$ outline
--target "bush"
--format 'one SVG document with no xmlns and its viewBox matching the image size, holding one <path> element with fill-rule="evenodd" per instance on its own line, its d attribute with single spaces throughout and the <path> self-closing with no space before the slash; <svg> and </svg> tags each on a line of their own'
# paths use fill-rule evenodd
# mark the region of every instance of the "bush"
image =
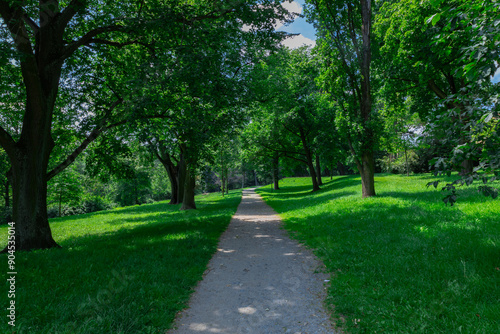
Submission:
<svg viewBox="0 0 500 334">
<path fill-rule="evenodd" d="M 404 174 L 407 172 L 406 159 L 408 159 L 408 163 L 409 173 L 413 173 L 417 171 L 421 162 L 417 154 L 414 150 L 408 150 L 406 158 L 404 153 L 397 155 L 395 160 L 390 154 L 382 158 L 378 159 L 378 163 L 380 167 L 383 172 L 387 172 L 395 174 Z"/>
<path fill-rule="evenodd" d="M 69 216 L 73 215 L 84 214 L 85 212 L 83 208 L 81 207 L 68 206 L 64 206 L 62 209 L 62 216 Z"/>
<path fill-rule="evenodd" d="M 94 195 L 83 200 L 81 207 L 82 213 L 88 213 L 112 209 L 114 206 L 112 202 L 100 196 L 98 196 Z"/>
<path fill-rule="evenodd" d="M 49 219 L 59 217 L 59 211 L 58 207 L 48 207 L 47 210 L 47 215 Z"/>
</svg>

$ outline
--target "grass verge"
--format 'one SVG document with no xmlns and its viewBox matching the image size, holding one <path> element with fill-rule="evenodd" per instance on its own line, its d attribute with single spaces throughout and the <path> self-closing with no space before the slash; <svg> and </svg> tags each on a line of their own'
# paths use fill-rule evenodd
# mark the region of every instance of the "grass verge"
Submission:
<svg viewBox="0 0 500 334">
<path fill-rule="evenodd" d="M 14 330 L 8 324 L 5 310 L 0 325 L 0 333 L 48 333 L 52 334 L 99 333 L 140 333 L 144 334 L 163 333 L 170 327 L 176 314 L 186 306 L 192 289 L 201 278 L 209 260 L 214 253 L 221 233 L 225 230 L 241 199 L 241 191 L 234 191 L 222 198 L 220 194 L 202 195 L 197 197 L 197 211 L 179 211 L 179 205 L 169 205 L 165 202 L 117 209 L 89 214 L 54 219 L 50 220 L 54 238 L 64 248 L 41 251 L 16 253 L 16 326 Z M 5 246 L 7 238 L 7 226 L 0 226 L 1 249 Z M 8 287 L 5 283 L 5 293 L 0 294 L 1 306 L 8 305 L 7 295 Z M 7 272 L 7 255 L 1 255 L 2 268 Z"/>
<path fill-rule="evenodd" d="M 500 202 L 480 194 L 473 187 L 459 190 L 459 201 L 453 208 L 442 203 L 443 193 L 432 188 L 426 189 L 426 183 L 435 178 L 427 176 L 411 176 L 379 175 L 375 177 L 377 197 L 362 200 L 360 178 L 356 176 L 337 177 L 325 184 L 320 191 L 312 193 L 309 178 L 290 178 L 280 182 L 281 190 L 274 191 L 268 186 L 256 190 L 280 214 L 292 236 L 310 246 L 324 262 L 331 275 L 331 280 L 326 303 L 341 326 L 349 333 L 500 333 Z"/>
</svg>

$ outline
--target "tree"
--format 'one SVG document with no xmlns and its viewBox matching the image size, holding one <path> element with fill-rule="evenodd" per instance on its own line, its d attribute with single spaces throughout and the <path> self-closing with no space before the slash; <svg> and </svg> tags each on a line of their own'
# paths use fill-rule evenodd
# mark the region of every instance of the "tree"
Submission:
<svg viewBox="0 0 500 334">
<path fill-rule="evenodd" d="M 126 122 L 140 110 L 126 104 L 124 98 L 104 81 L 95 86 L 91 105 L 83 107 L 83 113 L 89 112 L 86 125 L 89 130 L 86 137 L 67 158 L 62 160 L 54 169 L 48 170 L 51 155 L 55 145 L 52 131 L 54 118 L 60 110 L 55 109 L 61 88 L 65 85 L 76 84 L 71 78 L 81 76 L 90 81 L 84 72 L 111 74 L 115 68 L 100 65 L 108 65 L 119 59 L 120 52 L 128 51 L 132 54 L 147 52 L 155 53 L 158 47 L 165 51 L 181 47 L 184 37 L 188 38 L 203 30 L 203 26 L 226 16 L 233 27 L 253 23 L 256 28 L 248 33 L 259 34 L 260 27 L 270 30 L 272 21 L 277 17 L 284 18 L 284 9 L 275 1 L 229 1 L 222 4 L 209 1 L 181 1 L 174 3 L 143 2 L 137 3 L 127 1 L 118 3 L 72 0 L 65 7 L 57 0 L 24 3 L 12 0 L 1 0 L 0 4 L 2 65 L 11 63 L 11 70 L 18 72 L 12 78 L 22 77 L 22 90 L 26 100 L 17 104 L 18 114 L 22 115 L 22 127 L 18 137 L 5 126 L 0 127 L 0 144 L 5 150 L 12 165 L 13 214 L 16 225 L 16 250 L 27 250 L 58 246 L 52 237 L 47 217 L 47 181 L 72 163 L 81 152 L 96 138 L 110 128 Z M 129 66 L 123 75 L 134 75 Z M 16 82 L 11 80 L 10 85 L 14 86 Z"/>
<path fill-rule="evenodd" d="M 413 102 L 412 109 L 419 112 L 420 118 L 427 122 L 427 133 L 436 136 L 432 140 L 439 143 L 442 149 L 438 152 L 433 164 L 438 173 L 457 170 L 463 177 L 454 184 L 444 187 L 453 191 L 456 184 L 471 184 L 473 179 L 482 179 L 476 172 L 480 170 L 487 171 L 495 180 L 494 172 L 498 168 L 488 162 L 497 152 L 493 147 L 498 143 L 496 125 L 498 88 L 491 84 L 490 79 L 498 67 L 498 49 L 494 46 L 500 39 L 495 25 L 498 20 L 498 5 L 493 1 L 443 1 L 437 0 L 423 1 L 406 0 L 385 2 L 377 15 L 376 32 L 383 42 L 381 50 L 384 60 L 377 66 L 381 76 L 386 79 L 382 91 L 393 96 L 393 101 Z M 454 200 L 454 196 L 447 196 L 445 200 Z M 489 195 L 493 190 L 485 186 Z"/>
<path fill-rule="evenodd" d="M 374 154 L 374 147 L 377 141 L 375 125 L 376 121 L 372 104 L 371 62 L 372 58 L 372 0 L 348 1 L 335 1 L 307 0 L 306 13 L 310 21 L 314 23 L 318 31 L 319 36 L 317 45 L 324 64 L 321 75 L 322 87 L 331 97 L 336 102 L 337 110 L 336 114 L 337 124 L 342 124 L 339 132 L 343 134 L 352 154 L 361 177 L 363 197 L 375 196 L 374 173 L 375 169 Z"/>
<path fill-rule="evenodd" d="M 387 93 L 400 96 L 401 99 L 412 95 L 414 103 L 413 109 L 419 112 L 421 119 L 427 119 L 434 124 L 440 121 L 436 118 L 446 117 L 451 119 L 450 125 L 454 127 L 453 139 L 459 140 L 457 145 L 462 145 L 470 141 L 471 132 L 464 127 L 471 121 L 468 111 L 471 105 L 465 96 L 476 93 L 481 89 L 472 75 L 466 75 L 470 67 L 463 54 L 474 43 L 469 34 L 463 33 L 465 23 L 456 18 L 448 23 L 444 20 L 440 20 L 441 11 L 449 12 L 451 7 L 458 6 L 462 1 L 443 2 L 439 1 L 427 1 L 406 0 L 402 1 L 388 1 L 381 7 L 375 24 L 376 32 L 383 44 L 381 49 L 382 55 L 378 68 L 385 81 L 383 90 Z M 480 156 L 470 154 L 469 158 L 462 160 L 461 174 L 470 174 Z M 467 6 L 477 7 L 479 1 L 468 1 Z M 448 35 L 447 39 L 442 41 L 441 35 Z M 492 74 L 492 67 L 490 62 L 488 72 Z"/>
<path fill-rule="evenodd" d="M 257 140 L 256 144 L 265 147 L 270 160 L 274 161 L 275 166 L 279 160 L 280 156 L 300 161 L 307 166 L 311 177 L 314 191 L 319 190 L 318 178 L 314 163 L 315 154 L 313 148 L 314 138 L 317 134 L 317 116 L 320 98 L 320 93 L 315 81 L 317 74 L 317 60 L 306 46 L 295 50 L 282 49 L 278 52 L 269 56 L 256 67 L 253 74 L 253 90 L 256 96 L 253 98 L 261 104 L 256 108 L 261 110 L 254 115 L 254 121 L 261 125 L 261 129 L 256 129 L 253 134 Z M 278 170 L 274 166 L 272 170 Z"/>
</svg>

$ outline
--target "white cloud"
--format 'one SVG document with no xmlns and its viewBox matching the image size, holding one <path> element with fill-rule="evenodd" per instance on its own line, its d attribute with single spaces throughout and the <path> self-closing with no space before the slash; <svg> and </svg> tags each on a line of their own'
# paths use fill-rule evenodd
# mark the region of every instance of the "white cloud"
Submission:
<svg viewBox="0 0 500 334">
<path fill-rule="evenodd" d="M 298 2 L 294 1 L 290 2 L 286 1 L 281 4 L 288 12 L 292 13 L 301 14 L 303 10 L 301 6 Z M 276 30 L 280 28 L 284 25 L 283 22 L 277 22 L 274 27 L 275 29 Z"/>
<path fill-rule="evenodd" d="M 291 49 L 299 48 L 300 47 L 304 45 L 304 44 L 313 47 L 316 45 L 316 41 L 307 38 L 300 34 L 296 36 L 290 37 L 283 41 L 281 44 Z"/>
</svg>

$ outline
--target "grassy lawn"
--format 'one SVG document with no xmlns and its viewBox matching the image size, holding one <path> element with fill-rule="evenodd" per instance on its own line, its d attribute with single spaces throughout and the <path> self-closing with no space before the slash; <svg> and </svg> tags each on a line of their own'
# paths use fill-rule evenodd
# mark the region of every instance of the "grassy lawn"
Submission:
<svg viewBox="0 0 500 334">
<path fill-rule="evenodd" d="M 235 191 L 223 198 L 218 194 L 197 196 L 198 211 L 179 211 L 179 205 L 169 205 L 165 202 L 124 208 L 84 215 L 52 219 L 51 226 L 55 240 L 64 248 L 26 253 L 20 252 L 16 254 L 16 268 L 18 273 L 16 283 L 16 333 L 48 333 L 52 334 L 99 333 L 163 333 L 171 326 L 176 313 L 185 307 L 192 289 L 201 278 L 209 260 L 215 251 L 219 236 L 225 230 L 241 199 L 241 191 Z M 0 324 L 0 333 L 14 333 L 8 325 L 4 310 Z M 0 247 L 5 247 L 7 238 L 7 226 L 0 226 Z M 7 306 L 7 283 L 0 296 L 1 307 Z M 7 262 L 6 255 L 1 255 L 2 269 L 6 272 Z"/>
<path fill-rule="evenodd" d="M 281 191 L 272 191 L 269 185 L 257 190 L 284 220 L 286 227 L 294 237 L 315 249 L 316 254 L 322 259 L 331 275 L 327 304 L 347 333 L 500 333 L 500 201 L 485 197 L 472 188 L 459 190 L 459 202 L 453 207 L 446 207 L 441 200 L 444 195 L 438 190 L 426 188 L 426 183 L 435 179 L 429 176 L 413 176 L 377 175 L 376 180 L 377 198 L 361 199 L 361 180 L 358 176 L 338 177 L 327 181 L 320 192 L 311 193 L 310 178 L 293 178 L 280 181 Z"/>
</svg>

